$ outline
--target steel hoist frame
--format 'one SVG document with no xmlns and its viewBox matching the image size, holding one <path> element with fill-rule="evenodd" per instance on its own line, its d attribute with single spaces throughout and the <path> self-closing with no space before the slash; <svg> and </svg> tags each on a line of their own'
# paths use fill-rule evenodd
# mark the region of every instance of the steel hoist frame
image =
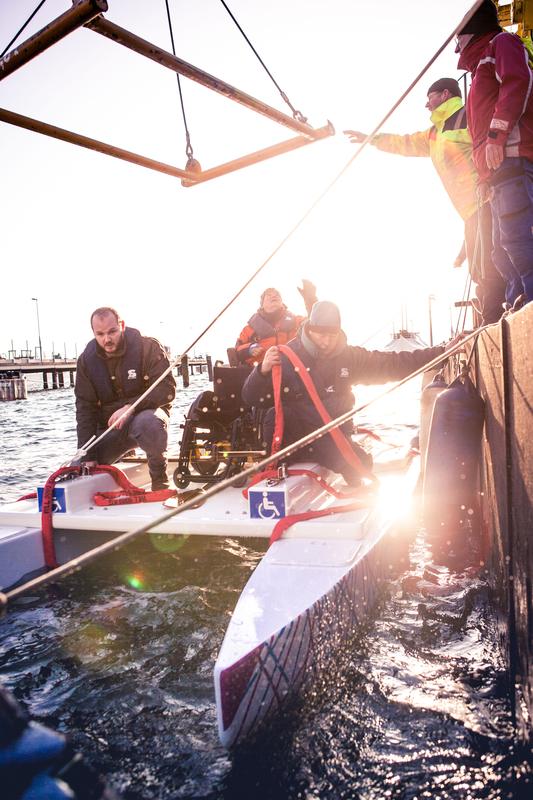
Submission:
<svg viewBox="0 0 533 800">
<path fill-rule="evenodd" d="M 4 79 L 53 45 L 81 27 L 85 27 L 154 61 L 169 69 L 194 81 L 296 132 L 297 136 L 206 170 L 182 169 L 86 136 L 4 109 L 0 108 L 0 121 L 36 132 L 179 178 L 184 187 L 193 186 L 296 149 L 335 134 L 334 126 L 328 121 L 322 128 L 314 128 L 302 119 L 291 117 L 227 83 L 194 66 L 103 17 L 103 12 L 108 10 L 107 0 L 75 0 L 73 6 L 42 29 L 6 54 L 0 61 L 0 81 Z"/>
</svg>

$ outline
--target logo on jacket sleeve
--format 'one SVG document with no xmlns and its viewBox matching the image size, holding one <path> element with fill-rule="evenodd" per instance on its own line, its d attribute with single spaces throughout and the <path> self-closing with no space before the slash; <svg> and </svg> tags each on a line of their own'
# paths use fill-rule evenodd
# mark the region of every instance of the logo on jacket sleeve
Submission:
<svg viewBox="0 0 533 800">
<path fill-rule="evenodd" d="M 137 374 L 135 369 L 129 369 L 128 372 L 128 380 L 134 380 L 137 378 Z"/>
<path fill-rule="evenodd" d="M 340 377 L 343 378 L 348 378 L 349 376 L 349 371 L 347 367 L 342 367 L 340 371 Z"/>
</svg>

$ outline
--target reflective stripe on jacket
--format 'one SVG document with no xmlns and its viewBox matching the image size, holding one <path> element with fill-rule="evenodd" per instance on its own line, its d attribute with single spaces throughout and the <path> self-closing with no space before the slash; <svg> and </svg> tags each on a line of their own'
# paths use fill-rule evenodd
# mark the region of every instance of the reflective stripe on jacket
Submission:
<svg viewBox="0 0 533 800">
<path fill-rule="evenodd" d="M 474 159 L 481 181 L 490 180 L 492 170 L 488 169 L 485 158 L 485 148 L 488 143 L 503 145 L 505 157 L 523 157 L 533 161 L 533 73 L 529 65 L 529 54 L 520 38 L 514 34 L 503 31 L 474 40 L 462 53 L 459 63 L 472 72 L 472 83 L 467 104 L 470 130 L 472 135 L 474 151 Z"/>
<path fill-rule="evenodd" d="M 477 210 L 476 186 L 477 176 L 472 157 L 472 141 L 467 127 L 466 112 L 461 98 L 454 96 L 434 110 L 431 116 L 432 127 L 427 130 L 405 135 L 378 134 L 372 139 L 372 144 L 383 151 L 406 156 L 423 157 L 430 157 L 437 172 L 455 208 L 464 220 L 470 218 Z"/>
</svg>

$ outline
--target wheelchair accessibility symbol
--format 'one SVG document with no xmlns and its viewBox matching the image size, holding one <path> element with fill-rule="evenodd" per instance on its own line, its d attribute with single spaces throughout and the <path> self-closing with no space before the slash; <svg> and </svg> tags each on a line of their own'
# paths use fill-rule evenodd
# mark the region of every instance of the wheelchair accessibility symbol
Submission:
<svg viewBox="0 0 533 800">
<path fill-rule="evenodd" d="M 285 500 L 284 493 L 280 492 L 272 492 L 265 491 L 261 492 L 250 492 L 250 514 L 251 518 L 258 518 L 266 520 L 278 519 L 285 516 Z"/>
<path fill-rule="evenodd" d="M 55 513 L 66 513 L 66 506 L 65 489 L 60 487 L 54 488 L 53 496 L 52 511 Z M 43 490 L 40 486 L 38 489 L 38 507 L 39 511 L 42 511 L 42 504 Z"/>
</svg>

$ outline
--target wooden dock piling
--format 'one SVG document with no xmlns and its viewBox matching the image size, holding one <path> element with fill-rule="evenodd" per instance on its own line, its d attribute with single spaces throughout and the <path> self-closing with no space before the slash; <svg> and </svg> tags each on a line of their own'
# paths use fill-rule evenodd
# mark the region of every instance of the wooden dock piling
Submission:
<svg viewBox="0 0 533 800">
<path fill-rule="evenodd" d="M 27 399 L 27 389 L 25 377 L 11 377 L 13 378 L 0 379 L 0 401 L 7 401 L 21 399 Z"/>
</svg>

